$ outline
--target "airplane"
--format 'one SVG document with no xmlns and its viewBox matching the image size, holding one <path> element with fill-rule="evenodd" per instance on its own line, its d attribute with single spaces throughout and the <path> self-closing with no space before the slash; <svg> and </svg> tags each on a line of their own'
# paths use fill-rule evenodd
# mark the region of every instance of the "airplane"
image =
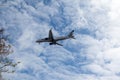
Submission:
<svg viewBox="0 0 120 80">
<path fill-rule="evenodd" d="M 54 38 L 53 36 L 52 29 L 50 29 L 49 32 L 49 34 L 47 38 L 37 40 L 36 43 L 40 43 L 39 44 L 43 42 L 49 42 L 49 45 L 57 45 L 64 46 L 61 44 L 57 43 L 57 41 L 66 40 L 67 39 L 71 39 L 69 38 L 75 39 L 73 35 L 74 30 L 73 30 L 66 36 L 58 37 Z"/>
</svg>

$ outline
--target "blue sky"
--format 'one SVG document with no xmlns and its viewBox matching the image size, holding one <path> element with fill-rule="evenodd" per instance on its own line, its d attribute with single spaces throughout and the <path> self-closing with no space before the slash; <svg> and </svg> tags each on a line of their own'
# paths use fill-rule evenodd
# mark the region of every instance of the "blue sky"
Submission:
<svg viewBox="0 0 120 80">
<path fill-rule="evenodd" d="M 120 54 L 119 56 L 120 51 L 119 46 L 120 48 L 120 43 L 119 30 L 120 30 L 119 23 L 119 19 L 120 15 L 119 6 L 120 2 L 115 0 L 58 0 L 5 0 L 7 1 L 1 0 L 0 3 L 0 26 L 6 28 L 6 34 L 10 34 L 9 39 L 9 43 L 13 44 L 14 53 L 9 56 L 11 59 L 22 62 L 15 68 L 16 72 L 13 74 L 4 73 L 3 76 L 12 80 L 68 80 L 120 80 L 120 68 L 119 70 L 120 62 Z M 67 35 L 71 30 L 75 30 L 74 34 L 76 39 L 72 39 L 59 42 L 65 46 L 52 45 L 51 46 L 47 43 L 38 44 L 34 42 L 38 39 L 43 38 L 48 36 L 48 32 L 51 27 L 55 36 Z"/>
</svg>

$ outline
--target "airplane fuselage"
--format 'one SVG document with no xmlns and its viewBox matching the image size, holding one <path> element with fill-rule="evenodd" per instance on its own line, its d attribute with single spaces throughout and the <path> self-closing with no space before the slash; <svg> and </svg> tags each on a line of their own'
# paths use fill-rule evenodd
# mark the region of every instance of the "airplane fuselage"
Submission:
<svg viewBox="0 0 120 80">
<path fill-rule="evenodd" d="M 44 42 L 54 42 L 52 43 L 62 40 L 69 39 L 69 37 L 65 36 L 61 37 L 57 37 L 52 40 L 53 39 L 46 38 L 35 41 L 39 43 Z"/>
</svg>

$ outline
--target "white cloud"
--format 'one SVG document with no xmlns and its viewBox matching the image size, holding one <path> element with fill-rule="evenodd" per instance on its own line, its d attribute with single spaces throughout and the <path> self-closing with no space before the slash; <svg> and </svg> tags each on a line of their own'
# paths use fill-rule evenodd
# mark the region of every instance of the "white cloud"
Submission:
<svg viewBox="0 0 120 80">
<path fill-rule="evenodd" d="M 119 6 L 120 2 L 120 1 L 114 0 L 112 0 L 111 3 L 110 9 L 110 13 L 109 14 L 111 19 L 114 20 L 118 19 L 119 16 L 120 18 L 119 13 L 120 15 L 120 9 L 119 11 L 120 5 Z"/>
<path fill-rule="evenodd" d="M 22 79 L 29 80 L 64 80 L 68 79 L 69 80 L 78 80 L 82 79 L 89 80 L 119 80 L 120 78 L 119 76 L 120 74 L 119 66 L 120 62 L 120 57 L 119 52 L 120 54 L 119 46 L 120 48 L 119 25 L 119 12 L 120 14 L 119 8 L 119 4 L 120 2 L 116 0 L 98 0 L 90 0 L 92 1 L 86 0 L 82 1 L 78 0 L 72 1 L 74 0 L 60 0 L 62 1 L 51 0 L 51 2 L 49 5 L 45 5 L 42 1 L 35 3 L 35 5 L 29 1 L 28 2 L 32 4 L 25 3 L 25 1 L 24 0 L 20 1 L 19 0 L 15 1 L 11 1 L 7 3 L 9 7 L 5 7 L 1 9 L 0 10 L 2 14 L 0 16 L 1 17 L 0 24 L 4 26 L 9 29 L 9 27 L 16 30 L 14 31 L 16 32 L 10 32 L 12 36 L 14 34 L 13 38 L 17 36 L 17 32 L 19 32 L 19 37 L 17 37 L 15 41 L 18 43 L 16 44 L 13 43 L 15 48 L 15 53 L 12 58 L 21 62 L 17 67 L 17 71 L 14 75 L 9 75 L 5 74 L 5 76 L 10 76 L 16 80 Z M 53 29 L 55 36 L 64 31 L 69 32 L 69 30 L 74 29 L 75 31 L 75 35 L 76 39 L 74 40 L 67 40 L 63 42 L 64 46 L 65 47 L 54 46 L 50 46 L 49 47 L 47 43 L 43 44 L 45 43 L 39 45 L 35 43 L 35 40 L 39 38 L 46 37 L 47 37 L 49 29 L 54 27 L 54 25 L 51 25 L 50 22 L 55 17 L 58 23 L 57 26 L 62 23 L 68 23 L 63 21 L 62 20 L 61 15 L 70 23 L 65 26 L 63 24 L 64 28 L 59 32 L 58 33 L 56 29 Z M 87 34 L 82 34 L 80 31 L 81 28 L 87 29 L 89 33 Z M 63 12 L 60 11 L 61 7 L 63 7 Z"/>
</svg>

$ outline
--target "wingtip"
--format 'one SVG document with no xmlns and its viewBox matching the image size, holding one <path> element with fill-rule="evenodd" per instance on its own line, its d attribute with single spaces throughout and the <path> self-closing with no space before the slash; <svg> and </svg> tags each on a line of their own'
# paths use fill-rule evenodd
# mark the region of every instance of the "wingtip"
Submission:
<svg viewBox="0 0 120 80">
<path fill-rule="evenodd" d="M 52 30 L 52 29 L 53 28 L 49 29 Z"/>
</svg>

